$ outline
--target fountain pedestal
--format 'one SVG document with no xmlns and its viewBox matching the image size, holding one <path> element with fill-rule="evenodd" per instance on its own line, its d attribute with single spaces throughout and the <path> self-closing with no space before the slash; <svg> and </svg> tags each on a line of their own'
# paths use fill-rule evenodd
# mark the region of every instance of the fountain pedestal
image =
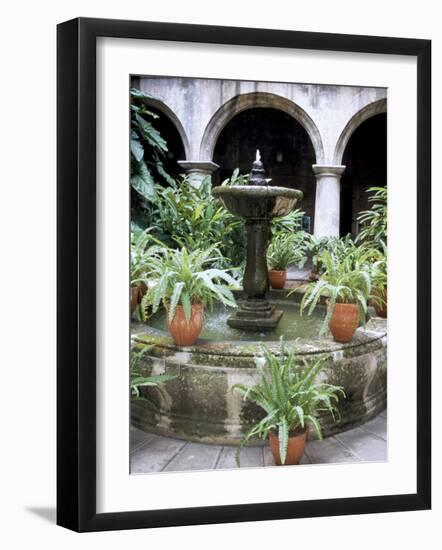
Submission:
<svg viewBox="0 0 442 550">
<path fill-rule="evenodd" d="M 276 327 L 282 315 L 282 311 L 275 309 L 265 298 L 269 290 L 268 269 L 266 256 L 270 226 L 269 219 L 264 218 L 258 219 L 246 219 L 247 251 L 246 267 L 243 280 L 243 288 L 247 299 L 239 302 L 239 306 L 235 313 L 231 315 L 227 321 L 228 325 L 234 328 L 246 330 L 270 330 Z"/>
</svg>

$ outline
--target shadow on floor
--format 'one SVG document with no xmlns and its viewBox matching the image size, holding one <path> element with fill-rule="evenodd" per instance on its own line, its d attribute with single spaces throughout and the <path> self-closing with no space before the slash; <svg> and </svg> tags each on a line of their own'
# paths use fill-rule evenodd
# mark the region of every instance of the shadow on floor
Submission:
<svg viewBox="0 0 442 550">
<path fill-rule="evenodd" d="M 32 507 L 26 507 L 27 511 L 45 520 L 50 523 L 55 524 L 56 522 L 56 507 L 40 507 L 34 506 Z"/>
</svg>

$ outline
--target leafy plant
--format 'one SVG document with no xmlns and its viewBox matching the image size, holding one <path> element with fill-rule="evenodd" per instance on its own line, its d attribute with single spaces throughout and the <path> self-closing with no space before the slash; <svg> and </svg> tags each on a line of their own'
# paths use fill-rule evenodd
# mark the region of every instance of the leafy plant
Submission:
<svg viewBox="0 0 442 550">
<path fill-rule="evenodd" d="M 370 243 L 374 246 L 380 247 L 383 243 L 387 243 L 387 187 L 372 187 L 367 190 L 371 194 L 368 200 L 372 205 L 370 210 L 361 212 L 358 216 L 358 222 L 361 224 L 362 228 L 356 239 L 356 243 Z"/>
<path fill-rule="evenodd" d="M 359 305 L 360 317 L 361 324 L 365 325 L 367 309 L 367 301 L 371 292 L 371 282 L 369 264 L 362 258 L 356 258 L 351 255 L 339 260 L 327 251 L 320 256 L 324 267 L 324 272 L 318 281 L 310 283 L 305 287 L 305 291 L 301 303 L 301 313 L 306 309 L 310 315 L 317 305 L 321 297 L 328 298 L 327 313 L 320 331 L 321 336 L 326 332 L 336 303 L 350 303 Z"/>
<path fill-rule="evenodd" d="M 371 274 L 372 286 L 372 290 L 380 293 L 384 291 L 387 286 L 387 259 L 385 254 L 380 254 L 379 259 L 374 262 L 371 269 Z"/>
<path fill-rule="evenodd" d="M 374 249 L 371 251 L 371 255 L 372 262 L 370 268 L 370 274 L 372 287 L 371 298 L 381 309 L 386 303 L 385 297 L 386 293 L 388 275 L 387 270 L 387 250 L 385 244 L 382 250 Z"/>
<path fill-rule="evenodd" d="M 212 265 L 216 259 L 217 253 L 217 243 L 204 250 L 197 249 L 189 252 L 184 247 L 180 250 L 175 250 L 164 248 L 159 250 L 153 256 L 150 263 L 151 268 L 150 275 L 152 283 L 143 298 L 141 304 L 143 313 L 146 319 L 150 306 L 153 314 L 157 311 L 161 303 L 169 308 L 169 321 L 173 320 L 176 307 L 179 303 L 183 306 L 186 319 L 189 320 L 191 316 L 191 304 L 200 303 L 207 304 L 211 307 L 215 299 L 230 307 L 236 307 L 236 302 L 229 286 L 238 288 L 237 281 L 225 270 L 214 268 L 204 269 L 208 265 Z"/>
<path fill-rule="evenodd" d="M 147 284 L 150 268 L 150 263 L 152 256 L 165 246 L 151 235 L 150 229 L 136 233 L 131 231 L 131 287 L 141 283 Z"/>
<path fill-rule="evenodd" d="M 152 217 L 152 230 L 156 237 L 173 248 L 184 247 L 190 251 L 201 248 L 201 242 L 207 247 L 217 243 L 221 254 L 214 257 L 216 267 L 224 267 L 238 264 L 238 259 L 244 257 L 244 232 L 243 223 L 238 219 L 232 216 L 212 194 L 212 188 L 210 178 L 206 178 L 199 187 L 193 186 L 187 178 L 183 178 L 180 182 L 175 182 L 169 186 L 164 188 L 157 186 L 157 197 Z"/>
<path fill-rule="evenodd" d="M 333 255 L 337 261 L 343 259 L 353 252 L 356 247 L 350 235 L 341 238 L 328 236 L 319 238 L 312 236 L 307 244 L 308 251 L 311 257 L 313 265 L 317 273 L 320 274 L 325 270 L 322 261 L 322 255 L 327 252 Z"/>
<path fill-rule="evenodd" d="M 356 246 L 350 234 L 345 235 L 347 236 L 341 237 L 330 237 L 326 245 L 326 250 L 338 261 L 340 261 L 351 255 L 357 254 Z"/>
<path fill-rule="evenodd" d="M 319 238 L 311 235 L 309 240 L 307 242 L 307 251 L 311 258 L 313 266 L 317 273 L 319 274 L 323 271 L 320 259 L 322 253 L 326 251 L 331 237 L 323 237 Z"/>
<path fill-rule="evenodd" d="M 149 203 L 156 198 L 156 182 L 162 182 L 170 184 L 175 180 L 164 170 L 163 159 L 168 150 L 167 144 L 149 120 L 157 119 L 158 115 L 149 110 L 145 104 L 145 100 L 156 98 L 133 87 L 130 91 L 131 103 L 131 119 L 130 142 L 131 164 L 131 186 L 135 193 L 139 205 L 143 208 L 149 208 Z"/>
<path fill-rule="evenodd" d="M 367 245 L 361 246 L 357 246 L 349 233 L 343 237 L 325 237 L 318 239 L 313 237 L 308 245 L 308 249 L 312 256 L 313 263 L 316 267 L 318 274 L 322 274 L 325 269 L 323 258 L 324 255 L 331 255 L 337 263 L 347 260 L 355 267 L 363 263 L 369 263 L 373 261 L 373 253 L 377 254 L 377 250 Z"/>
<path fill-rule="evenodd" d="M 297 233 L 277 233 L 272 239 L 268 247 L 267 254 L 268 269 L 285 270 L 289 264 L 295 264 L 299 267 L 303 266 L 307 258 L 305 248 L 301 239 L 297 235 Z"/>
<path fill-rule="evenodd" d="M 148 402 L 152 407 L 156 409 L 156 407 L 154 403 L 146 397 L 141 395 L 140 388 L 151 387 L 156 387 L 161 384 L 176 378 L 174 375 L 164 375 L 166 374 L 159 375 L 145 376 L 140 369 L 140 363 L 144 354 L 152 348 L 152 346 L 132 343 L 130 355 L 130 389 L 131 397 L 137 399 L 142 399 Z"/>
<path fill-rule="evenodd" d="M 248 387 L 242 384 L 235 384 L 232 388 L 242 392 L 244 400 L 254 402 L 265 412 L 265 416 L 248 431 L 242 441 L 237 453 L 237 462 L 240 466 L 239 457 L 241 449 L 253 437 L 266 438 L 271 430 L 278 435 L 281 463 L 285 464 L 289 436 L 303 432 L 310 423 L 317 432 L 318 438 L 322 440 L 322 433 L 318 417 L 321 412 L 328 411 L 335 421 L 339 416 L 339 412 L 336 406 L 340 394 L 345 397 L 343 388 L 329 384 L 316 382 L 317 376 L 325 365 L 326 359 L 320 359 L 309 364 L 304 359 L 302 365 L 295 365 L 296 354 L 294 348 L 287 353 L 281 337 L 280 351 L 278 357 L 264 345 L 261 346 L 261 357 L 256 358 L 256 364 L 259 375 L 259 382 L 254 386 Z"/>
<path fill-rule="evenodd" d="M 301 232 L 302 222 L 303 217 L 306 213 L 301 210 L 297 209 L 282 217 L 277 217 L 272 219 L 271 224 L 272 234 L 275 235 L 282 233 L 288 233 Z"/>
<path fill-rule="evenodd" d="M 236 168 L 233 172 L 231 177 L 224 180 L 221 184 L 221 186 L 238 186 L 247 185 L 249 176 L 249 174 L 242 174 L 242 176 L 239 172 L 239 168 Z"/>
</svg>

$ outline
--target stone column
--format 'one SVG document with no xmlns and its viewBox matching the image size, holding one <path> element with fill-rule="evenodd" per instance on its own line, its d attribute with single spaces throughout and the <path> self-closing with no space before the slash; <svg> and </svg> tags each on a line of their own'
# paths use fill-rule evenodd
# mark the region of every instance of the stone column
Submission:
<svg viewBox="0 0 442 550">
<path fill-rule="evenodd" d="M 200 186 L 205 177 L 210 176 L 219 168 L 219 165 L 211 161 L 189 161 L 178 161 L 178 163 L 185 173 L 189 178 L 190 183 L 196 187 Z"/>
<path fill-rule="evenodd" d="M 334 236 L 339 236 L 340 230 L 340 178 L 345 169 L 344 165 L 313 165 L 312 168 L 317 180 L 316 187 L 315 210 L 314 233 L 315 237 Z"/>
</svg>

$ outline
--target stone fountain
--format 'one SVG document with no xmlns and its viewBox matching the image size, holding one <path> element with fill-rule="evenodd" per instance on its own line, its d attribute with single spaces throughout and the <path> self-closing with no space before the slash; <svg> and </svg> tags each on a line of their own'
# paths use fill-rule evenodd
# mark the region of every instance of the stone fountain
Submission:
<svg viewBox="0 0 442 550">
<path fill-rule="evenodd" d="M 271 218 L 289 214 L 303 195 L 300 191 L 268 185 L 258 152 L 247 186 L 216 187 L 213 192 L 233 214 L 245 219 L 247 232 L 247 264 L 243 282 L 245 299 L 238 302 L 239 309 L 232 315 L 219 305 L 207 313 L 202 334 L 194 346 L 183 348 L 176 346 L 167 330 L 166 311 L 160 311 L 149 320 L 149 325 L 142 323 L 132 323 L 131 331 L 133 340 L 149 347 L 141 362 L 143 375 L 162 374 L 172 375 L 174 379 L 164 385 L 161 392 L 149 393 L 149 388 L 142 389 L 149 398 L 155 401 L 156 410 L 144 399 L 133 399 L 131 406 L 131 417 L 133 425 L 150 433 L 221 445 L 240 445 L 245 433 L 262 418 L 262 412 L 243 400 L 241 394 L 232 391 L 233 384 L 240 383 L 250 386 L 258 383 L 260 374 L 256 367 L 255 359 L 263 340 L 273 352 L 278 353 L 280 348 L 279 336 L 283 335 L 289 350 L 295 347 L 299 364 L 310 364 L 319 357 L 325 360 L 322 382 L 343 386 L 347 397 L 339 402 L 340 423 L 335 425 L 329 414 L 319 418 L 325 437 L 361 424 L 385 409 L 387 381 L 387 324 L 385 319 L 376 318 L 357 330 L 352 342 L 345 344 L 338 343 L 327 337 L 319 337 L 318 332 L 325 313 L 325 306 L 320 303 L 311 316 L 300 317 L 298 301 L 302 298 L 301 292 L 288 296 L 284 290 L 269 290 L 266 255 Z M 315 439 L 315 433 L 309 433 L 309 438 Z"/>
<path fill-rule="evenodd" d="M 234 215 L 245 219 L 247 242 L 246 266 L 243 281 L 245 300 L 240 301 L 238 309 L 228 318 L 227 322 L 230 327 L 250 331 L 270 330 L 275 328 L 283 313 L 270 304 L 267 298 L 269 288 L 267 260 L 266 256 L 270 229 L 270 222 L 272 218 L 285 216 L 294 210 L 295 206 L 303 197 L 302 191 L 276 186 L 270 186 L 265 174 L 259 151 L 257 150 L 247 185 L 220 186 L 213 189 L 213 195 L 219 198 L 225 207 Z"/>
</svg>

